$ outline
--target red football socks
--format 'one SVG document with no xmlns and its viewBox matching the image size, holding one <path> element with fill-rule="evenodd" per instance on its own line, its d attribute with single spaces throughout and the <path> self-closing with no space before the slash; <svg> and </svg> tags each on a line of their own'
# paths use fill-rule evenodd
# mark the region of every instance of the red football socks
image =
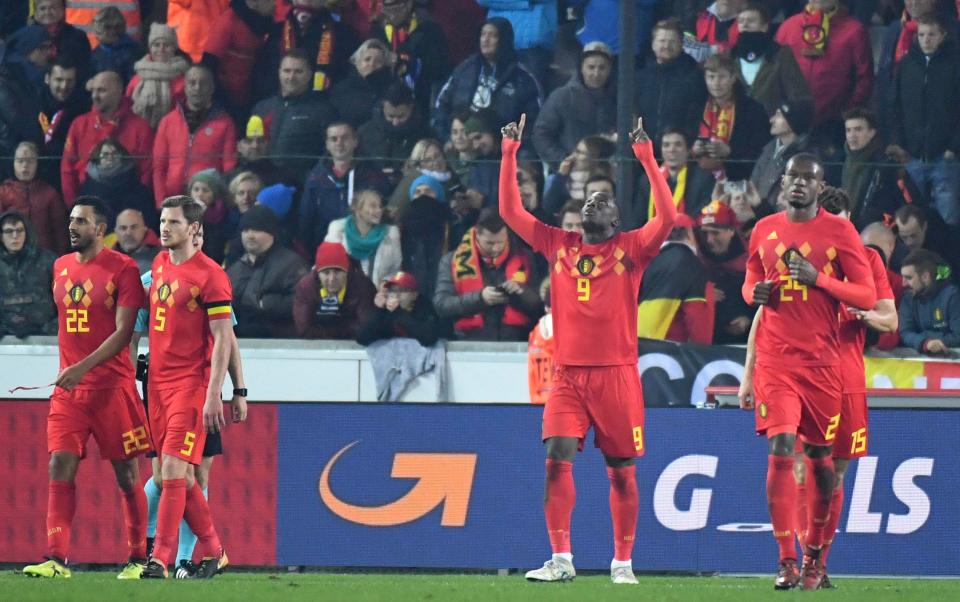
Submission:
<svg viewBox="0 0 960 602">
<path fill-rule="evenodd" d="M 822 548 L 826 538 L 826 531 L 834 488 L 835 475 L 833 460 L 831 456 L 820 458 L 806 458 L 809 480 L 808 485 L 808 524 L 807 545 L 815 549 Z"/>
<path fill-rule="evenodd" d="M 805 549 L 807 534 L 808 519 L 807 508 L 807 490 L 806 483 L 798 483 L 796 486 L 796 518 L 795 522 L 796 538 L 802 549 Z"/>
<path fill-rule="evenodd" d="M 48 547 L 47 555 L 65 562 L 67 560 L 70 541 L 71 525 L 76 510 L 76 492 L 75 485 L 70 482 L 50 480 L 48 487 L 48 506 L 46 524 L 47 529 Z"/>
<path fill-rule="evenodd" d="M 200 486 L 196 482 L 186 493 L 186 500 L 184 518 L 191 530 L 197 537 L 197 541 L 203 557 L 219 557 L 221 550 L 221 543 L 214 527 L 206 499 Z"/>
<path fill-rule="evenodd" d="M 546 496 L 544 505 L 547 529 L 553 553 L 571 553 L 570 528 L 571 518 L 576 496 L 572 472 L 573 462 L 546 459 Z"/>
<path fill-rule="evenodd" d="M 122 505 L 129 549 L 129 557 L 133 559 L 146 559 L 146 529 L 148 513 L 146 496 L 142 487 L 138 483 L 130 492 L 121 489 Z"/>
<path fill-rule="evenodd" d="M 821 556 L 821 563 L 826 567 L 827 557 L 838 527 L 842 510 L 844 498 L 844 491 L 842 485 L 834 488 L 831 498 L 830 505 L 830 515 L 824 531 L 824 541 Z"/>
<path fill-rule="evenodd" d="M 607 467 L 607 472 L 610 482 L 609 500 L 614 534 L 614 560 L 619 561 L 630 561 L 634 545 L 639 506 L 639 498 L 636 477 L 636 468 L 633 464 L 619 468 Z"/>
<path fill-rule="evenodd" d="M 164 479 L 158 509 L 157 525 L 152 556 L 167 567 L 174 559 L 180 522 L 183 519 L 187 496 L 185 479 Z"/>
<path fill-rule="evenodd" d="M 767 489 L 768 504 L 773 528 L 773 533 L 778 545 L 780 561 L 797 558 L 796 549 L 794 541 L 795 534 L 794 523 L 796 508 L 796 484 L 793 474 L 794 456 L 781 456 L 769 455 L 768 460 Z"/>
</svg>

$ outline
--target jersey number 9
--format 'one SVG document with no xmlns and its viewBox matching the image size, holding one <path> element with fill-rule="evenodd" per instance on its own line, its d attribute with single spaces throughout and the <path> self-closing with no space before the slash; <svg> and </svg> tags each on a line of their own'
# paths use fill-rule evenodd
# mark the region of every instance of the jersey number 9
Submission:
<svg viewBox="0 0 960 602">
<path fill-rule="evenodd" d="M 590 300 L 590 280 L 586 278 L 577 278 L 577 300 L 581 302 L 586 302 Z"/>
</svg>

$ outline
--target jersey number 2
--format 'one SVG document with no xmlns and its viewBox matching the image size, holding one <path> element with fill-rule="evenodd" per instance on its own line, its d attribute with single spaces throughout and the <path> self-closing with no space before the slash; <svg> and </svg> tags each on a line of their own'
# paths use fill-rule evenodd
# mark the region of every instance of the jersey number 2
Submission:
<svg viewBox="0 0 960 602">
<path fill-rule="evenodd" d="M 581 302 L 586 302 L 590 300 L 590 280 L 586 278 L 577 278 L 577 300 Z"/>
</svg>

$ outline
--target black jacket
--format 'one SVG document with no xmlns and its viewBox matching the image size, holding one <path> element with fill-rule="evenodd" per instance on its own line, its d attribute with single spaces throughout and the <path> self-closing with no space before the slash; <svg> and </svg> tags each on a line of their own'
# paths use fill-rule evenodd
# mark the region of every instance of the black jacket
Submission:
<svg viewBox="0 0 960 602">
<path fill-rule="evenodd" d="M 769 119 L 762 105 L 748 96 L 738 83 L 736 90 L 736 105 L 733 129 L 729 142 L 731 154 L 723 164 L 728 180 L 743 180 L 749 178 L 756 160 L 771 137 L 769 133 Z M 699 126 L 702 121 L 706 101 L 694 112 L 687 128 L 695 134 L 699 130 Z"/>
<path fill-rule="evenodd" d="M 552 92 L 546 100 L 534 125 L 532 140 L 540 158 L 550 163 L 558 164 L 571 153 L 580 139 L 595 134 L 614 131 L 616 127 L 616 83 L 612 74 L 604 88 L 599 90 L 592 90 L 586 87 L 579 70 L 566 85 Z"/>
<path fill-rule="evenodd" d="M 440 337 L 440 326 L 437 316 L 429 299 L 419 295 L 412 310 L 408 311 L 398 308 L 392 312 L 384 308 L 374 308 L 361 323 L 357 337 L 357 342 L 362 345 L 368 345 L 378 340 L 400 337 L 414 338 L 423 346 L 428 347 L 433 345 Z"/>
<path fill-rule="evenodd" d="M 957 109 L 960 104 L 960 54 L 955 43 L 948 38 L 927 61 L 916 42 L 898 66 L 894 86 L 894 115 L 893 142 L 903 147 L 913 158 L 932 161 L 942 158 L 944 151 L 949 150 L 960 154 L 960 113 Z"/>
<path fill-rule="evenodd" d="M 143 214 L 147 227 L 156 230 L 159 225 L 159 217 L 152 194 L 140 181 L 135 167 L 131 161 L 128 169 L 112 177 L 102 178 L 95 178 L 89 172 L 80 189 L 80 194 L 96 196 L 103 200 L 110 210 L 108 232 L 113 230 L 117 215 L 125 209 L 137 209 Z"/>
<path fill-rule="evenodd" d="M 498 50 L 494 65 L 490 65 L 479 53 L 469 57 L 456 68 L 439 93 L 432 116 L 432 124 L 442 140 L 447 139 L 453 114 L 456 110 L 489 108 L 495 111 L 503 124 L 518 120 L 524 112 L 528 123 L 536 123 L 541 101 L 541 92 L 539 84 L 531 73 L 519 63 L 514 45 L 514 34 L 510 22 L 501 17 L 494 17 L 484 22 L 497 28 L 499 32 Z M 492 70 L 497 83 L 487 106 L 472 106 L 481 73 Z"/>
<path fill-rule="evenodd" d="M 425 138 L 435 138 L 436 134 L 429 126 L 426 119 L 421 117 L 415 107 L 408 120 L 399 126 L 394 126 L 386 121 L 382 109 L 376 111 L 372 119 L 357 131 L 359 142 L 359 152 L 365 157 L 373 158 L 375 162 L 394 176 L 393 183 L 400 179 L 403 165 L 418 141 Z"/>
<path fill-rule="evenodd" d="M 688 162 L 684 196 L 684 213 L 696 220 L 699 216 L 702 209 L 710 203 L 715 180 L 712 174 L 703 170 L 694 162 Z M 634 224 L 624 224 L 624 229 L 632 229 L 643 224 L 648 220 L 650 200 L 650 181 L 641 166 L 638 176 L 635 197 Z M 677 181 L 668 177 L 668 184 L 671 190 L 675 190 Z"/>
<path fill-rule="evenodd" d="M 687 128 L 691 119 L 691 115 L 701 114 L 707 95 L 703 74 L 694 59 L 685 53 L 681 53 L 679 57 L 665 64 L 660 64 L 651 59 L 637 74 L 636 87 L 636 103 L 637 113 L 644 118 L 644 128 L 654 140 L 659 141 L 663 131 L 668 127 Z M 695 129 L 689 134 L 696 135 Z"/>
<path fill-rule="evenodd" d="M 348 77 L 333 87 L 330 93 L 331 102 L 341 118 L 351 124 L 356 129 L 373 119 L 374 115 L 385 92 L 395 80 L 389 67 L 385 67 L 370 74 L 364 78 L 353 68 Z"/>
<path fill-rule="evenodd" d="M 242 258 L 234 262 L 227 270 L 233 290 L 233 308 L 237 316 L 237 335 L 243 337 L 270 338 L 292 338 L 295 332 L 292 313 L 295 288 L 300 279 L 307 271 L 307 266 L 301 257 L 289 249 L 281 248 L 275 240 L 274 246 L 252 264 Z"/>
<path fill-rule="evenodd" d="M 25 75 L 18 64 L 8 62 L 0 66 L 0 156 L 13 157 L 16 147 L 21 141 L 30 140 L 39 145 L 42 141 L 42 133 L 37 124 L 37 114 L 38 94 L 27 81 Z M 0 178 L 5 179 L 12 176 L 12 159 L 0 161 Z"/>
<path fill-rule="evenodd" d="M 276 96 L 260 102 L 254 107 L 253 114 L 262 117 L 265 123 L 270 144 L 269 154 L 275 157 L 274 161 L 278 167 L 295 171 L 301 175 L 311 168 L 325 152 L 326 127 L 338 117 L 336 111 L 324 93 L 309 91 L 301 96 L 285 98 Z"/>
<path fill-rule="evenodd" d="M 0 337 L 9 334 L 20 337 L 35 335 L 55 335 L 57 331 L 57 312 L 51 293 L 52 272 L 55 256 L 50 251 L 37 247 L 35 238 L 27 220 L 18 212 L 6 212 L 2 216 L 16 216 L 22 219 L 27 228 L 26 242 L 22 250 L 12 255 L 0 243 Z"/>
</svg>

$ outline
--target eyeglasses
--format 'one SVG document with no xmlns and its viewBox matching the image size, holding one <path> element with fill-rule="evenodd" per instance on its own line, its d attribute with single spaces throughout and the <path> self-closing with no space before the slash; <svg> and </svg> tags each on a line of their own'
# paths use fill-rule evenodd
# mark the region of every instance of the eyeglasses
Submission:
<svg viewBox="0 0 960 602">
<path fill-rule="evenodd" d="M 2 228 L 2 234 L 6 236 L 23 236 L 26 232 L 26 230 L 23 226 L 18 228 Z"/>
</svg>

